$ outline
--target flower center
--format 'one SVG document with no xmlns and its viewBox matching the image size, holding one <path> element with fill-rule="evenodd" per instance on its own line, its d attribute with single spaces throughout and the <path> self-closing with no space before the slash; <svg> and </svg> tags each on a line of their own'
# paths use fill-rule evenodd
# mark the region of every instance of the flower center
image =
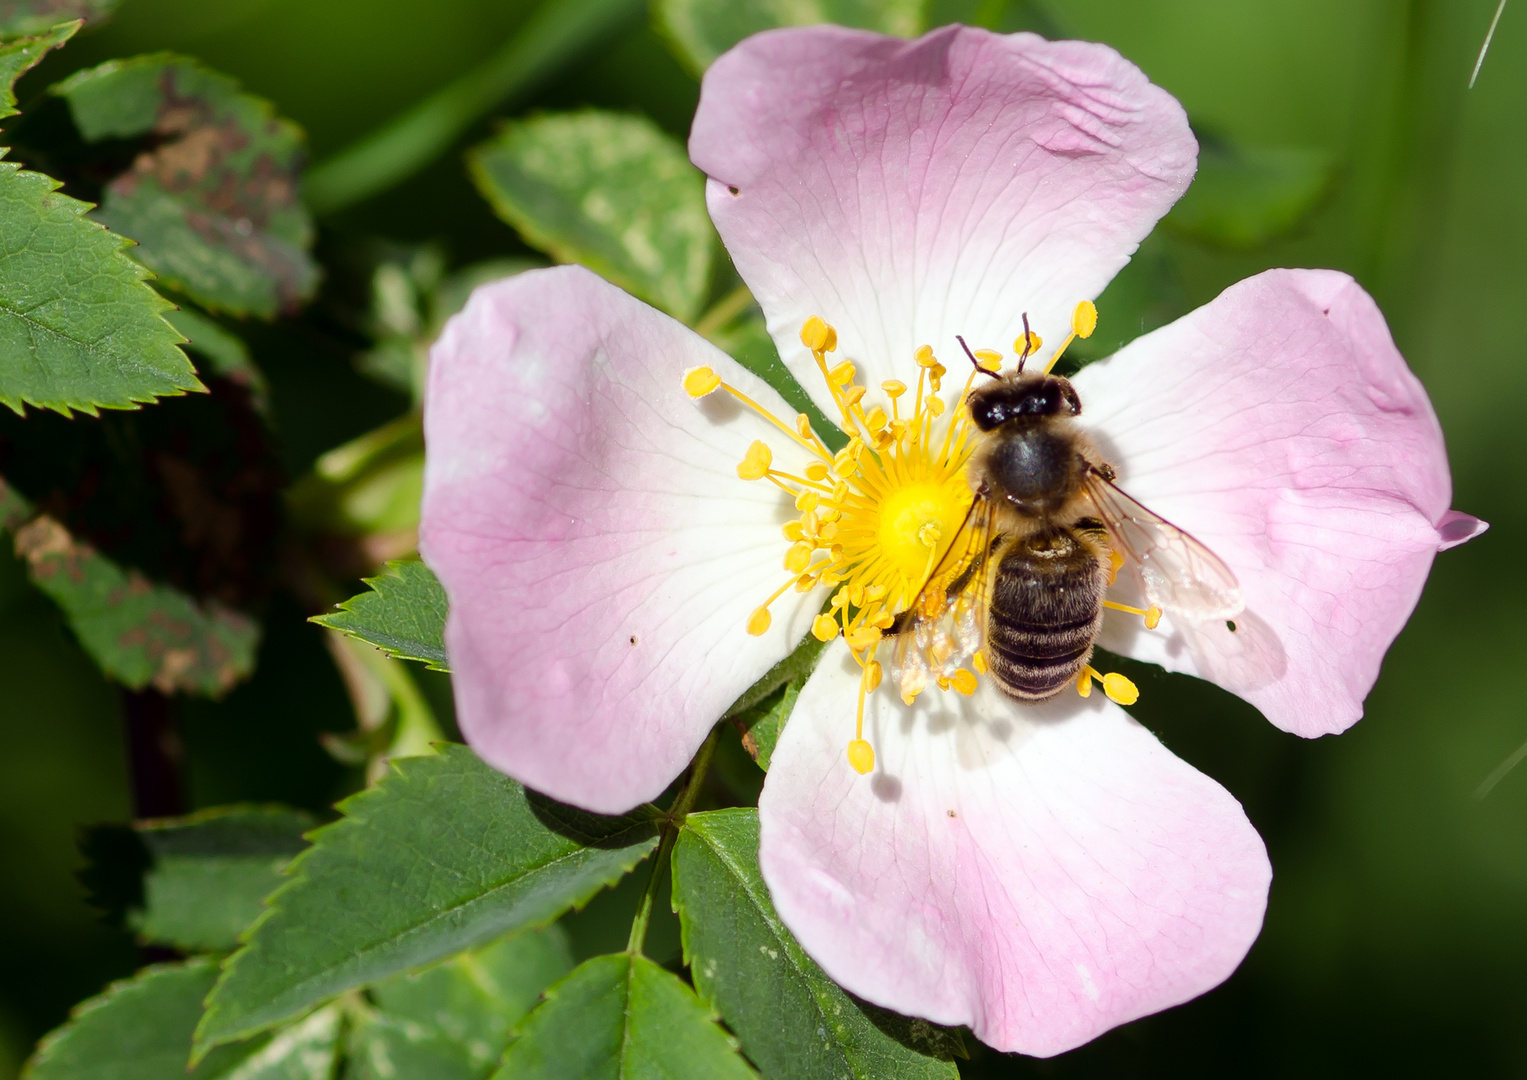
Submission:
<svg viewBox="0 0 1527 1080">
<path fill-rule="evenodd" d="M 873 770 L 874 751 L 863 737 L 864 701 L 884 677 L 875 652 L 899 615 L 921 601 L 923 615 L 953 614 L 953 633 L 919 624 L 917 647 L 929 657 L 901 670 L 901 695 L 910 704 L 932 675 L 940 688 L 972 695 L 986 666 L 979 645 L 977 598 L 967 592 L 946 609 L 944 587 L 958 580 L 987 543 L 971 519 L 974 496 L 965 475 L 978 433 L 968 409 L 958 406 L 944 422 L 945 402 L 938 396 L 946 370 L 926 344 L 915 352 L 918 380 L 908 413 L 901 412 L 908 385 L 896 379 L 880 384 L 891 411 L 878 404 L 865 408 L 866 388 L 855 381 L 856 367 L 847 359 L 829 368 L 826 355 L 836 350 L 836 331 L 818 317 L 810 318 L 800 334 L 830 392 L 848 444 L 834 455 L 813 431 L 804 412 L 790 425 L 721 379 L 710 367 L 686 371 L 683 387 L 694 398 L 722 389 L 765 418 L 811 456 L 800 476 L 776 468 L 768 443 L 753 441 L 736 471 L 743 480 L 767 480 L 790 494 L 800 516 L 784 525 L 786 581 L 746 620 L 747 632 L 761 636 L 771 625 L 770 605 L 789 589 L 804 593 L 818 586 L 836 587 L 825 610 L 814 619 L 811 633 L 824 643 L 842 634 L 861 670 L 856 735 L 848 748 L 849 763 L 862 774 Z M 983 349 L 970 353 L 974 366 L 958 400 L 963 404 L 977 373 L 997 374 L 1002 362 L 1001 354 Z M 1097 316 L 1091 303 L 1079 304 L 1072 338 L 1089 334 Z M 1027 329 L 1014 345 L 1026 359 L 1041 343 Z M 1089 667 L 1077 687 L 1085 696 L 1095 674 Z"/>
</svg>

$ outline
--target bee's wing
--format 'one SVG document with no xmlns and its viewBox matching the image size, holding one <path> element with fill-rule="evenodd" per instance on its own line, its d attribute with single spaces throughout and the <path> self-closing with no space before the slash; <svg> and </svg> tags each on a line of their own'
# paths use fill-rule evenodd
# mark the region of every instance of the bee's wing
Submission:
<svg viewBox="0 0 1527 1080">
<path fill-rule="evenodd" d="M 1091 469 L 1083 484 L 1118 549 L 1138 567 L 1148 601 L 1167 612 L 1183 614 L 1193 619 L 1224 619 L 1243 611 L 1244 605 L 1241 589 L 1233 572 L 1222 560 L 1195 538 L 1149 510 L 1110 482 L 1099 470 Z"/>
<path fill-rule="evenodd" d="M 903 699 L 909 701 L 931 680 L 953 676 L 956 669 L 967 662 L 982 645 L 985 599 L 989 586 L 994 512 L 990 498 L 978 494 L 958 533 L 932 572 L 895 634 L 892 662 L 892 678 L 899 684 Z"/>
</svg>

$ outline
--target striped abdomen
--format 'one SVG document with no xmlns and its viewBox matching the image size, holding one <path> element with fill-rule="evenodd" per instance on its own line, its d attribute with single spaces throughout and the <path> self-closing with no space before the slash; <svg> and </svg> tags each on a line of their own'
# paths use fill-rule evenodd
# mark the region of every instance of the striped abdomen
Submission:
<svg viewBox="0 0 1527 1080">
<path fill-rule="evenodd" d="M 1049 528 L 1014 541 L 1004 548 L 994 577 L 986 627 L 985 652 L 990 675 L 1008 695 L 1025 702 L 1050 698 L 1074 682 L 1091 655 L 1093 643 L 1101 627 L 1107 574 L 1094 550 L 1071 528 Z"/>
</svg>

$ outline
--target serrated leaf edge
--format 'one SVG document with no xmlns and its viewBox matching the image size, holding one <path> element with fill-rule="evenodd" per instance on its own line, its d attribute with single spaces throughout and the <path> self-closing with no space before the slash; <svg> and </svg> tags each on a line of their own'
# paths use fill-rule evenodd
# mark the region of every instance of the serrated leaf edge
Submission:
<svg viewBox="0 0 1527 1080">
<path fill-rule="evenodd" d="M 239 937 L 241 947 L 219 961 L 221 975 L 204 1001 L 204 1012 L 194 1033 L 190 1066 L 195 1067 L 214 1047 L 241 1040 L 277 1026 L 306 1011 L 340 995 L 342 990 L 318 1000 L 287 1016 L 234 1031 L 208 1036 L 207 1029 L 218 1008 L 217 993 L 229 979 L 241 959 L 253 951 L 255 933 L 280 911 L 279 901 L 290 891 L 305 883 L 305 862 L 319 850 L 320 838 L 351 823 L 364 824 L 364 819 L 353 809 L 380 796 L 385 785 L 385 778 L 381 781 L 341 801 L 336 806 L 343 816 L 301 835 L 310 845 L 293 858 L 280 873 L 289 879 L 263 900 L 261 914 Z M 647 858 L 656 847 L 658 838 L 654 834 L 652 846 L 630 862 L 617 877 L 593 888 L 555 915 L 523 924 L 519 929 L 541 929 L 556 921 L 567 910 L 580 911 L 598 894 Z M 431 758 L 407 758 L 388 762 L 388 775 L 402 776 L 404 766 Z M 433 912 L 430 921 L 438 919 L 456 907 Z M 561 857 L 534 868 L 539 871 L 560 862 Z M 634 824 L 632 830 L 651 823 L 651 818 Z M 426 924 L 421 923 L 404 931 L 411 932 Z M 459 746 L 461 751 L 472 753 L 467 747 Z"/>
<path fill-rule="evenodd" d="M 88 227 L 104 232 L 115 241 L 114 255 L 133 271 L 138 285 L 153 299 L 149 307 L 175 340 L 167 343 L 179 352 L 187 381 L 175 381 L 169 373 L 163 376 L 174 388 L 139 396 L 129 392 L 123 402 L 51 402 L 19 397 L 14 401 L 0 395 L 0 402 L 19 415 L 25 416 L 24 405 L 52 410 L 68 418 L 76 411 L 97 418 L 101 408 L 131 410 L 165 397 L 183 396 L 186 392 L 206 392 L 206 388 L 196 375 L 194 366 L 181 348 L 188 341 L 164 317 L 163 313 L 176 307 L 147 284 L 157 276 L 140 263 L 126 255 L 126 250 L 137 243 L 85 215 L 97 205 L 76 199 L 59 191 L 63 183 L 46 174 L 26 169 L 21 162 L 0 160 L 0 174 L 11 174 L 30 182 L 32 177 L 38 178 L 47 186 L 41 197 L 66 210 Z M 0 159 L 5 159 L 12 147 L 0 147 Z M 1 295 L 0 306 L 7 306 Z"/>
<path fill-rule="evenodd" d="M 392 658 L 424 663 L 427 670 L 450 673 L 448 656 L 442 648 L 439 658 L 412 654 L 423 650 L 407 650 L 380 643 L 347 626 L 339 625 L 332 621 L 341 614 L 351 614 L 355 612 L 354 604 L 358 601 L 368 601 L 373 596 L 381 596 L 383 591 L 376 586 L 379 581 L 402 580 L 401 566 L 422 560 L 392 560 L 385 564 L 384 572 L 373 577 L 360 579 L 370 591 L 356 594 L 336 604 L 333 611 L 310 617 L 308 621 L 353 638 L 380 650 Z"/>
<path fill-rule="evenodd" d="M 66 1020 L 43 1037 L 23 1066 L 19 1080 L 33 1080 L 35 1068 L 46 1061 L 59 1042 L 67 1038 L 75 1024 L 85 1017 L 112 1004 L 125 993 L 138 988 L 157 975 L 173 971 L 188 971 L 200 968 L 211 968 L 214 963 L 212 957 L 198 956 L 182 961 L 154 964 L 140 969 L 129 977 L 113 981 L 101 993 L 71 1007 Z"/>
</svg>

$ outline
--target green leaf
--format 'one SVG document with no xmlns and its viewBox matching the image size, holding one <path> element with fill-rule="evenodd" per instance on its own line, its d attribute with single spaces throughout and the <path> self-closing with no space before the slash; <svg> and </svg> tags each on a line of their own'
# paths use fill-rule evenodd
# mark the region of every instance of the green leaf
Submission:
<svg viewBox="0 0 1527 1080">
<path fill-rule="evenodd" d="M 519 231 L 528 243 L 564 262 L 580 262 L 629 291 L 689 323 L 695 317 L 707 287 L 715 242 L 704 199 L 704 178 L 690 163 L 682 144 L 643 117 L 589 110 L 577 113 L 547 115 L 507 125 L 499 135 L 468 153 L 470 168 L 478 187 L 500 216 Z"/>
<path fill-rule="evenodd" d="M 437 1075 L 486 1076 L 510 1040 L 511 1030 L 535 1005 L 544 989 L 571 971 L 573 963 L 565 932 L 555 925 L 542 930 L 525 930 L 415 974 L 400 975 L 371 987 L 370 994 L 378 1009 L 369 1018 L 371 1025 L 362 1038 L 361 1075 L 406 1080 L 413 1075 L 428 1080 Z M 396 1071 L 388 1074 L 380 1063 L 389 1061 Z M 404 1063 L 415 1056 L 421 1059 L 417 1068 Z"/>
<path fill-rule="evenodd" d="M 465 1048 L 426 1026 L 370 1009 L 356 1010 L 347 1039 L 345 1080 L 481 1080 L 488 1072 L 473 1062 Z"/>
<path fill-rule="evenodd" d="M 203 999 L 218 975 L 211 960 L 195 959 L 182 964 L 150 967 L 77 1007 L 66 1024 L 44 1038 L 22 1075 L 28 1080 L 328 1080 L 334 1071 L 339 1022 L 337 1010 L 325 1009 L 284 1031 L 234 1046 L 221 1048 L 189 1072 L 186 1064 Z"/>
<path fill-rule="evenodd" d="M 254 364 L 249 349 L 241 339 L 210 318 L 189 309 L 178 309 L 166 313 L 165 318 L 187 341 L 186 348 L 208 360 L 210 373 L 247 389 L 255 406 L 262 412 L 268 410 L 268 384 L 263 372 Z"/>
<path fill-rule="evenodd" d="M 53 89 L 68 101 L 77 127 L 87 141 L 152 136 L 159 142 L 137 157 L 132 169 L 109 183 L 96 217 L 115 230 L 138 239 L 137 257 L 171 286 L 209 309 L 268 318 L 298 308 L 317 288 L 318 270 L 309 253 L 314 230 L 299 193 L 299 175 L 304 159 L 302 133 L 292 122 L 276 118 L 269 102 L 240 92 L 237 81 L 182 58 L 160 54 L 107 63 L 74 75 Z"/>
<path fill-rule="evenodd" d="M 681 919 L 685 955 L 701 999 L 718 1009 L 764 1076 L 787 1080 L 955 1078 L 959 1075 L 950 1058 L 964 1054 L 957 1036 L 919 1020 L 902 1017 L 855 999 L 836 986 L 808 956 L 779 919 L 758 868 L 758 812 L 749 808 L 690 814 L 673 847 L 673 904 Z"/>
<path fill-rule="evenodd" d="M 1164 220 L 1177 232 L 1210 246 L 1236 250 L 1255 248 L 1296 230 L 1322 202 L 1336 179 L 1334 162 L 1328 153 L 1310 148 L 1248 146 L 1201 133 L 1197 175 L 1191 187 Z"/>
<path fill-rule="evenodd" d="M 464 746 L 445 746 L 439 756 L 402 759 L 380 783 L 340 804 L 345 818 L 312 834 L 313 845 L 290 867 L 291 881 L 269 899 L 266 912 L 228 963 L 197 1033 L 198 1053 L 284 1021 L 337 994 L 443 958 L 516 929 L 546 925 L 626 874 L 656 847 L 659 817 L 650 807 L 621 818 L 598 818 L 544 799 L 487 766 Z"/>
<path fill-rule="evenodd" d="M 81 25 L 77 22 L 66 22 L 55 26 L 52 22 L 63 22 L 61 18 L 48 23 L 40 29 L 52 28 L 36 37 L 23 37 L 0 45 L 0 120 L 18 114 L 14 85 L 19 78 L 38 63 L 48 51 L 61 46 L 75 34 Z M 0 37 L 17 32 L 5 30 L 7 16 L 6 0 L 0 0 Z M 29 34 L 36 31 L 22 31 Z"/>
<path fill-rule="evenodd" d="M 90 205 L 57 193 L 58 182 L 8 161 L 0 161 L 0 382 L 0 402 L 20 413 L 27 403 L 66 414 L 75 409 L 95 416 L 98 407 L 129 408 L 155 398 L 203 388 L 178 344 L 182 339 L 161 314 L 171 306 L 145 283 L 146 272 L 123 253 L 129 242 L 82 216 Z"/>
<path fill-rule="evenodd" d="M 789 682 L 759 703 L 732 718 L 742 735 L 743 746 L 761 769 L 767 772 L 778 738 L 790 716 L 804 684 L 804 679 Z"/>
<path fill-rule="evenodd" d="M 64 22 L 78 19 L 94 24 L 100 22 L 118 6 L 121 0 L 0 0 L 0 37 L 39 34 Z"/>
<path fill-rule="evenodd" d="M 364 580 L 371 590 L 341 603 L 337 612 L 314 617 L 311 621 L 363 640 L 397 658 L 424 661 L 431 670 L 449 671 L 443 640 L 447 601 L 443 588 L 428 567 L 418 560 L 387 563 L 388 574 Z"/>
<path fill-rule="evenodd" d="M 744 38 L 762 31 L 779 27 L 832 23 L 906 37 L 915 36 L 922 28 L 923 0 L 655 0 L 654 15 L 658 28 L 668 40 L 675 55 L 697 75 L 702 73 L 715 59 Z"/>
<path fill-rule="evenodd" d="M 521 1023 L 516 1040 L 507 1051 L 494 1080 L 740 1080 L 757 1075 L 736 1051 L 736 1044 L 683 982 L 644 956 L 623 953 L 592 958 L 546 992 L 545 1001 Z"/>
<path fill-rule="evenodd" d="M 125 570 L 72 535 L 54 519 L 43 514 L 15 530 L 15 551 L 27 564 L 32 581 L 60 606 L 82 645 L 105 673 L 135 690 L 151 685 L 163 693 L 183 692 L 214 696 L 224 693 L 253 670 L 259 627 L 251 618 L 211 602 L 202 606 L 172 587 L 152 584 L 136 570 Z"/>
<path fill-rule="evenodd" d="M 237 945 L 239 936 L 261 915 L 263 899 L 283 883 L 282 869 L 307 846 L 302 835 L 318 823 L 306 812 L 276 807 L 225 807 L 205 811 L 188 817 L 140 822 L 133 827 L 148 856 L 148 866 L 143 876 L 141 909 L 128 913 L 127 922 L 143 940 L 189 951 L 229 951 Z"/>
<path fill-rule="evenodd" d="M 762 702 L 788 683 L 793 682 L 803 682 L 814 670 L 826 644 L 813 636 L 808 635 L 791 653 L 777 663 L 731 705 L 724 716 L 736 716 L 745 712 Z"/>
</svg>

